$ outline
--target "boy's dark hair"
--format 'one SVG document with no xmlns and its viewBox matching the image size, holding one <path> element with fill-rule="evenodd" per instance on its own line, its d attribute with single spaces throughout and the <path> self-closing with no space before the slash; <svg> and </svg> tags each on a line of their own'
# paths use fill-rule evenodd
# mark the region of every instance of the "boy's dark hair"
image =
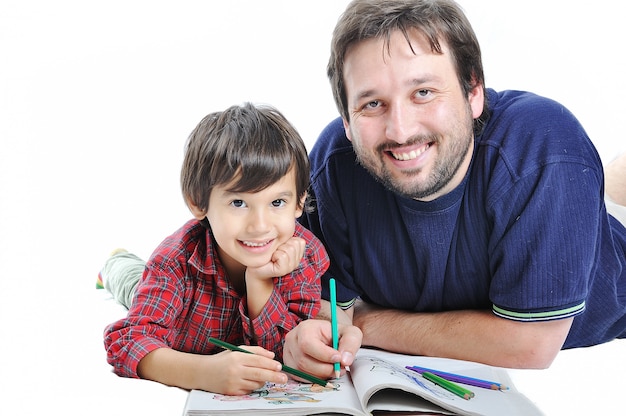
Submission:
<svg viewBox="0 0 626 416">
<path fill-rule="evenodd" d="M 441 41 L 448 45 L 461 87 L 466 95 L 477 85 L 481 85 L 484 91 L 485 85 L 480 46 L 472 27 L 460 6 L 453 0 L 353 0 L 348 6 L 335 27 L 331 44 L 331 53 L 327 67 L 327 71 L 336 105 L 342 117 L 350 120 L 344 81 L 344 62 L 345 54 L 352 45 L 371 38 L 379 38 L 384 40 L 387 48 L 392 31 L 400 30 L 409 43 L 409 30 L 415 29 L 422 33 L 429 42 L 433 53 L 442 53 Z M 486 94 L 482 116 L 474 120 L 474 132 L 479 135 L 488 117 Z"/>
<path fill-rule="evenodd" d="M 266 105 L 255 106 L 251 103 L 245 103 L 240 106 L 232 106 L 224 111 L 212 113 L 203 118 L 192 132 L 187 140 L 181 174 L 181 186 L 183 195 L 187 204 L 192 204 L 202 211 L 207 212 L 211 192 L 214 187 L 229 184 L 235 180 L 228 191 L 241 192 L 256 192 L 271 186 L 293 169 L 296 180 L 296 190 L 299 202 L 305 196 L 309 186 L 309 179 L 310 166 L 306 147 L 298 132 L 277 109 Z"/>
</svg>

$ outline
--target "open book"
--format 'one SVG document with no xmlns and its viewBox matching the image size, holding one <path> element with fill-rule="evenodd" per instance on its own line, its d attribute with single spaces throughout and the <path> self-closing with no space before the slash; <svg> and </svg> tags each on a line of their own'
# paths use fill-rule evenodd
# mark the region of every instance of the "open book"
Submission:
<svg viewBox="0 0 626 416">
<path fill-rule="evenodd" d="M 348 374 L 337 380 L 333 380 L 334 389 L 293 381 L 283 385 L 266 384 L 264 388 L 243 396 L 228 396 L 197 390 L 190 391 L 184 410 L 184 416 L 219 415 L 315 415 L 331 413 L 343 415 L 364 416 L 379 412 L 406 414 L 421 414 L 522 416 L 543 415 L 541 411 L 527 398 L 515 389 L 505 369 L 464 361 L 429 357 L 402 355 L 378 350 L 361 348 Z M 507 390 L 496 390 L 462 385 L 475 394 L 468 400 L 458 396 L 423 377 L 420 373 L 407 369 L 406 366 L 418 366 L 495 382 L 508 386 Z"/>
</svg>

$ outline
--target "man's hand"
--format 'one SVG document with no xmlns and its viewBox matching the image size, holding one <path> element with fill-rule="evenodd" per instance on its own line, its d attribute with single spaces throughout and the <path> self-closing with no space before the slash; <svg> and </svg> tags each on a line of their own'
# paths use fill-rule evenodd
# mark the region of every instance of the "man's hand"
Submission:
<svg viewBox="0 0 626 416">
<path fill-rule="evenodd" d="M 303 321 L 286 335 L 283 355 L 283 359 L 286 364 L 325 379 L 334 377 L 334 362 L 340 362 L 343 374 L 345 367 L 351 365 L 361 344 L 362 336 L 361 330 L 351 324 L 349 316 L 344 311 L 338 311 L 339 321 L 339 343 L 338 350 L 332 349 L 332 330 L 330 321 L 325 319 L 311 319 Z M 319 316 L 324 317 L 329 316 L 329 302 L 322 300 L 322 310 Z"/>
</svg>

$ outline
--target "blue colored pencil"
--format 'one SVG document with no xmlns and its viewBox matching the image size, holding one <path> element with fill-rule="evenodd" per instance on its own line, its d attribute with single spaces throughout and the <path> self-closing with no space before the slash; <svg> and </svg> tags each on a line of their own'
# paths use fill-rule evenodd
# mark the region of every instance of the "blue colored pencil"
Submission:
<svg viewBox="0 0 626 416">
<path fill-rule="evenodd" d="M 417 366 L 406 366 L 407 369 L 423 374 L 425 372 L 431 373 L 447 380 L 477 387 L 495 390 L 506 390 L 510 388 L 500 383 L 465 376 L 457 374 L 445 372 Z"/>
<path fill-rule="evenodd" d="M 336 307 L 337 309 L 336 296 L 336 283 L 334 278 L 330 278 L 329 282 L 330 296 L 331 319 L 332 335 L 332 340 L 333 348 L 337 350 L 338 348 L 338 331 L 337 314 Z M 341 372 L 340 363 L 336 362 L 334 365 L 335 377 L 339 379 Z"/>
</svg>

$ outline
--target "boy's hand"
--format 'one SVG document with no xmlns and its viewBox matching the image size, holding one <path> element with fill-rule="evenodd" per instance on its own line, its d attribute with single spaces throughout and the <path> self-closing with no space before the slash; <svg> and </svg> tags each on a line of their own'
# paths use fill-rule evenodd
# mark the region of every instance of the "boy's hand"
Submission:
<svg viewBox="0 0 626 416">
<path fill-rule="evenodd" d="M 248 267 L 246 274 L 246 279 L 252 278 L 263 279 L 270 279 L 274 277 L 280 277 L 292 272 L 297 268 L 304 254 L 306 244 L 304 239 L 297 237 L 292 237 L 277 248 L 272 255 L 270 262 L 262 266 L 254 268 Z"/>
<path fill-rule="evenodd" d="M 261 347 L 247 346 L 241 346 L 255 354 L 249 354 L 233 351 L 225 351 L 207 357 L 199 374 L 202 378 L 201 383 L 205 390 L 228 395 L 240 395 L 247 394 L 256 389 L 263 387 L 266 382 L 285 384 L 288 380 L 288 376 L 281 371 L 282 365 L 273 359 L 274 353 Z"/>
<path fill-rule="evenodd" d="M 248 267 L 245 274 L 248 311 L 248 315 L 252 320 L 259 316 L 263 308 L 270 297 L 274 288 L 273 278 L 285 275 L 295 270 L 298 266 L 304 254 L 306 244 L 303 238 L 296 237 L 292 237 L 277 248 L 268 263 L 259 267 Z"/>
</svg>

